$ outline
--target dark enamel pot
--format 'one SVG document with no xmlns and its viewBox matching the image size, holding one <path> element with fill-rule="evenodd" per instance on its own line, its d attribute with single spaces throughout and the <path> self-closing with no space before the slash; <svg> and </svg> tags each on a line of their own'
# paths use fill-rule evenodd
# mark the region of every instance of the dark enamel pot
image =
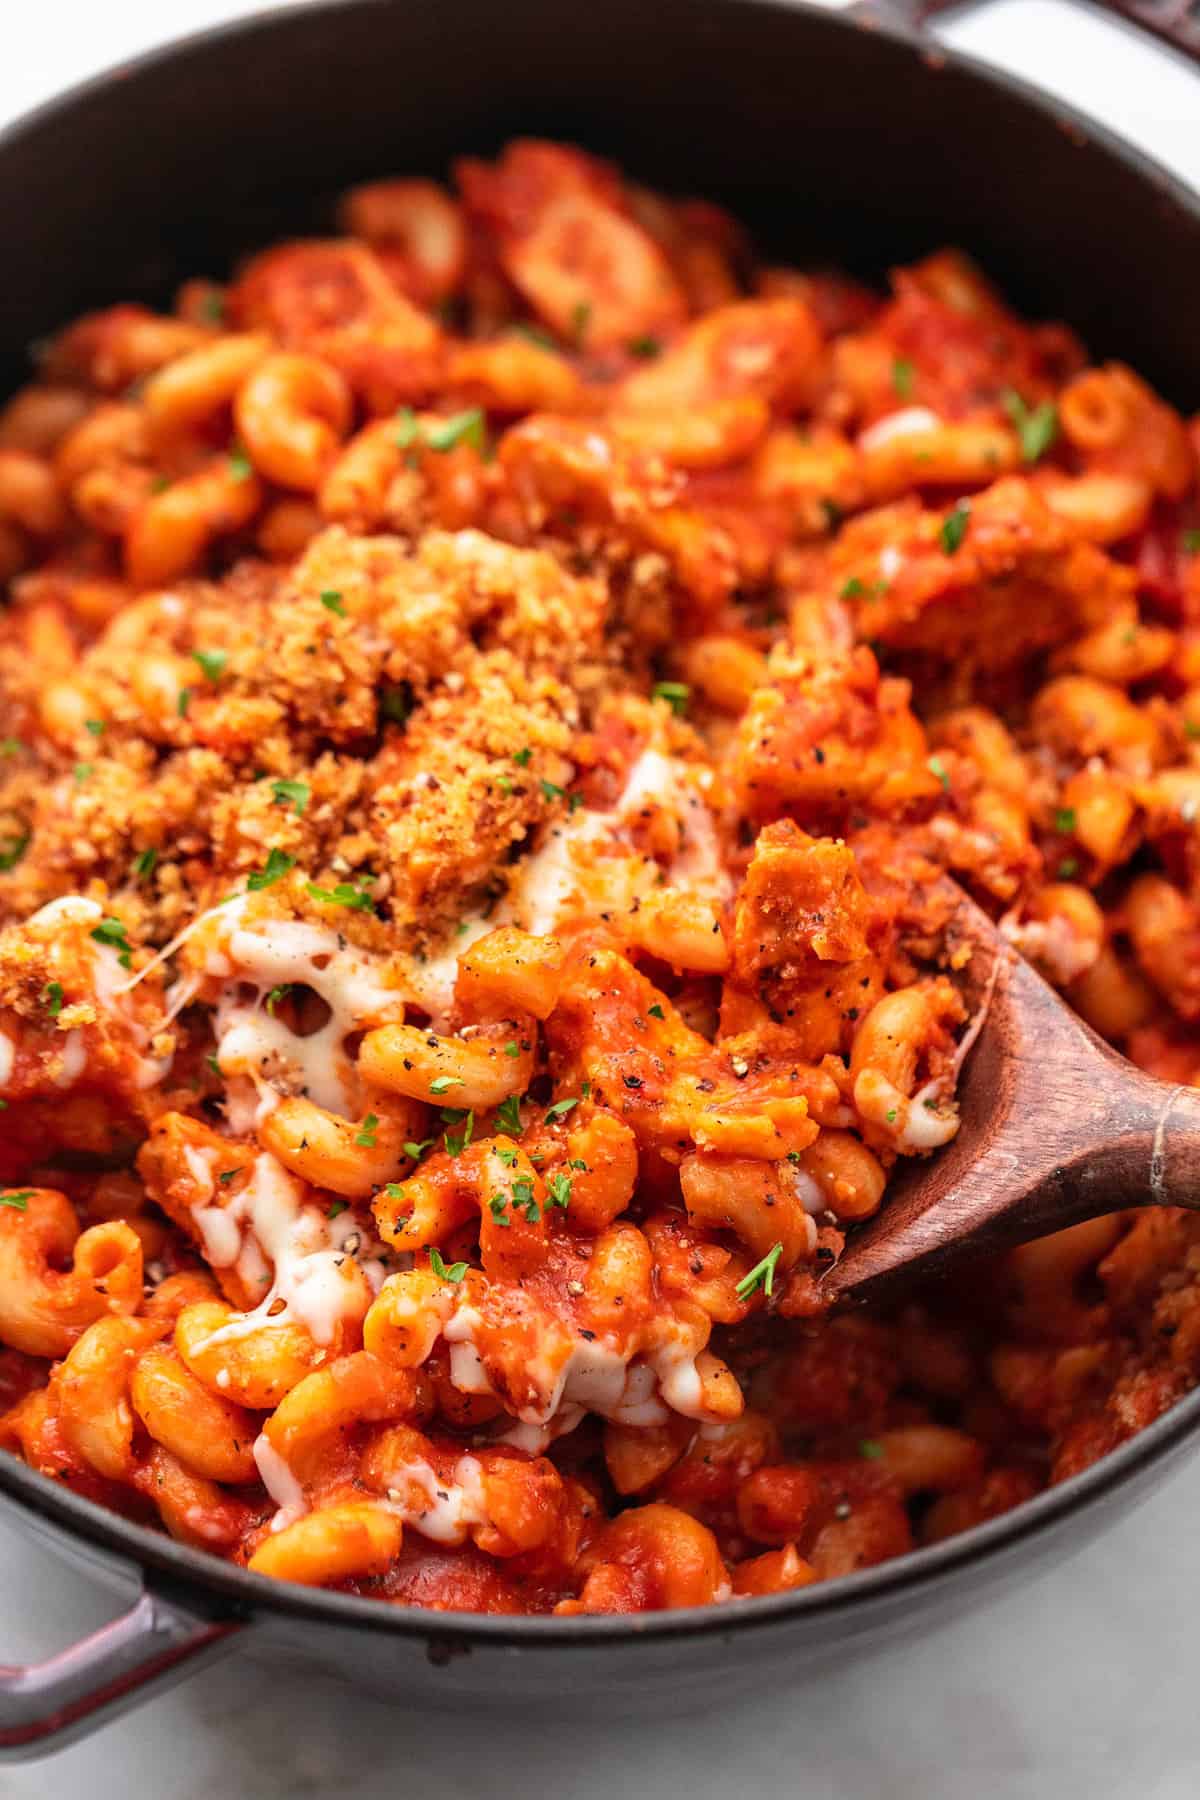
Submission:
<svg viewBox="0 0 1200 1800">
<path fill-rule="evenodd" d="M 89 307 L 124 298 L 162 299 L 188 273 L 222 274 L 240 251 L 328 224 L 331 198 L 352 181 L 389 172 L 442 172 L 456 153 L 490 150 L 511 134 L 560 135 L 613 155 L 648 182 L 726 201 L 780 257 L 836 261 L 869 275 L 945 243 L 965 244 L 1025 312 L 1070 321 L 1098 355 L 1120 354 L 1184 408 L 1200 405 L 1194 297 L 1200 292 L 1200 200 L 1159 168 L 1070 110 L 971 59 L 933 46 L 900 14 L 834 13 L 780 0 L 618 0 L 568 8 L 547 0 L 336 0 L 262 15 L 181 43 L 102 77 L 30 115 L 0 138 L 0 392 L 22 379 L 28 342 Z M 270 1582 L 119 1519 L 0 1454 L 0 1494 L 29 1530 L 97 1570 L 140 1568 L 144 1596 L 125 1617 L 45 1665 L 0 1669 L 0 1753 L 27 1757 L 56 1746 L 230 1646 L 282 1655 L 410 1700 L 477 1707 L 543 1703 L 673 1710 L 702 1705 L 890 1635 L 911 1634 L 1079 1546 L 1142 1496 L 1197 1439 L 1200 1392 L 1108 1459 L 997 1521 L 883 1567 L 788 1595 L 683 1613 L 569 1620 L 434 1614 Z"/>
</svg>

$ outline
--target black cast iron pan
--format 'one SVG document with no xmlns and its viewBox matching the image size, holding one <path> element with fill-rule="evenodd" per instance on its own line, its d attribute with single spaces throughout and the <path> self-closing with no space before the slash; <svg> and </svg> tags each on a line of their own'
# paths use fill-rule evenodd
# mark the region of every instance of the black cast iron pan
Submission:
<svg viewBox="0 0 1200 1800">
<path fill-rule="evenodd" d="M 229 25 L 115 70 L 41 109 L 0 135 L 0 392 L 23 378 L 28 343 L 86 308 L 124 298 L 163 299 L 186 274 L 223 275 L 239 251 L 327 224 L 331 198 L 352 181 L 389 172 L 443 171 L 454 154 L 489 151 L 512 134 L 549 134 L 585 142 L 658 186 L 724 200 L 779 254 L 797 262 L 829 258 L 869 275 L 946 243 L 964 244 L 1028 313 L 1070 321 L 1098 355 L 1120 354 L 1182 407 L 1200 406 L 1196 303 L 1200 290 L 1200 198 L 1092 123 L 1014 80 L 921 38 L 914 0 L 841 14 L 774 0 L 352 0 L 327 0 Z M 28 1529 L 99 1572 L 140 1570 L 143 1596 L 125 1617 L 45 1664 L 0 1670 L 0 1753 L 27 1757 L 58 1746 L 234 1643 L 340 1673 L 410 1704 L 531 1705 L 697 1708 L 765 1681 L 794 1680 L 868 1639 L 913 1632 L 1081 1544 L 1157 1482 L 1200 1432 L 1200 1392 L 1097 1466 L 994 1522 L 893 1563 L 796 1593 L 691 1612 L 574 1620 L 436 1614 L 268 1581 L 127 1522 L 0 1455 L 0 1494 Z M 1179 0 L 1129 0 L 1142 23 L 1200 55 L 1200 23 Z"/>
</svg>

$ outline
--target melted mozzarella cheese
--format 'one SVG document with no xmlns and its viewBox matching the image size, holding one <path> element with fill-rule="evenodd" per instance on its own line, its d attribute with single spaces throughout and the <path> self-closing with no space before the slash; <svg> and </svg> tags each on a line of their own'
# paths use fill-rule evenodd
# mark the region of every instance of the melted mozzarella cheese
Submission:
<svg viewBox="0 0 1200 1800">
<path fill-rule="evenodd" d="M 270 1530 L 275 1534 L 296 1522 L 308 1512 L 308 1504 L 301 1485 L 286 1461 L 273 1446 L 264 1434 L 260 1433 L 253 1446 L 252 1453 L 264 1486 L 279 1508 L 271 1521 Z"/>
<path fill-rule="evenodd" d="M 896 439 L 941 430 L 942 422 L 938 415 L 928 408 L 914 406 L 898 410 L 882 418 L 859 435 L 858 448 L 869 453 Z"/>
<path fill-rule="evenodd" d="M 347 1118 L 356 1115 L 352 1066 L 343 1046 L 348 1035 L 370 1025 L 403 1016 L 404 994 L 381 978 L 381 960 L 339 938 L 331 929 L 302 921 L 269 919 L 243 922 L 242 907 L 231 911 L 228 931 L 219 945 L 234 977 L 218 999 L 216 1025 L 218 1063 L 225 1077 L 245 1077 L 258 1094 L 252 1124 L 257 1125 L 285 1091 L 300 1091 L 325 1108 Z M 313 989 L 330 1009 L 328 1018 L 319 1029 L 302 1038 L 266 1009 L 266 1000 L 273 988 L 292 985 Z M 245 983 L 259 990 L 251 1002 L 242 997 Z"/>
<path fill-rule="evenodd" d="M 377 1257 L 356 1255 L 361 1247 L 361 1229 L 349 1209 L 331 1219 L 317 1207 L 304 1204 L 301 1185 L 267 1152 L 257 1153 L 251 1182 L 223 1208 L 201 1205 L 193 1208 L 193 1216 L 213 1267 L 233 1267 L 246 1286 L 268 1286 L 260 1305 L 219 1328 L 206 1341 L 206 1348 L 293 1318 L 305 1326 L 316 1344 L 328 1345 L 343 1319 L 362 1317 L 363 1293 L 354 1271 L 360 1271 L 372 1293 L 378 1292 L 386 1272 Z"/>
<path fill-rule="evenodd" d="M 147 1089 L 160 1084 L 170 1070 L 173 1055 L 155 1057 L 144 1054 L 152 1035 L 125 1002 L 124 997 L 146 970 L 130 981 L 114 947 L 97 942 L 89 936 L 85 945 L 91 951 L 93 992 L 97 1006 L 115 1021 L 132 1047 L 137 1087 Z M 96 927 L 105 915 L 98 902 L 76 895 L 68 895 L 46 904 L 30 917 L 29 925 L 54 926 L 70 923 Z M 64 1047 L 59 1086 L 70 1086 L 86 1071 L 87 1059 L 81 1034 L 71 1032 Z"/>
<path fill-rule="evenodd" d="M 389 1471 L 387 1497 L 390 1509 L 425 1537 L 445 1545 L 458 1545 L 464 1542 L 471 1527 L 487 1522 L 481 1464 L 473 1457 L 465 1454 L 455 1464 L 453 1481 L 443 1481 L 430 1464 L 422 1460 L 408 1461 Z"/>
<path fill-rule="evenodd" d="M 16 1048 L 12 1040 L 5 1034 L 0 1031 L 0 1088 L 6 1086 L 11 1079 L 15 1062 Z"/>
</svg>

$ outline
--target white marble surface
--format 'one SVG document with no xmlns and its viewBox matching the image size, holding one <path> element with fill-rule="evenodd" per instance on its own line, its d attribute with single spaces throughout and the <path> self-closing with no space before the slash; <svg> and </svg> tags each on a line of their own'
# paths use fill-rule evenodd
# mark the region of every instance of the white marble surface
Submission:
<svg viewBox="0 0 1200 1800">
<path fill-rule="evenodd" d="M 154 1800 L 277 1800 L 340 1795 L 504 1800 L 538 1790 L 573 1800 L 627 1793 L 639 1800 L 693 1800 L 781 1791 L 811 1800 L 1193 1800 L 1200 1788 L 1200 1722 L 1195 1673 L 1200 1654 L 1200 1459 L 1122 1525 L 1072 1561 L 1008 1597 L 939 1629 L 916 1648 L 885 1649 L 840 1672 L 784 1688 L 729 1712 L 654 1727 L 599 1720 L 585 1727 L 557 1723 L 552 1693 L 538 1717 L 473 1730 L 470 1719 L 423 1716 L 265 1669 L 235 1656 L 50 1761 L 0 1771 L 4 1800 L 126 1800 L 131 1793 Z M 1200 186 L 1200 76 L 1146 40 L 1061 0 L 999 0 L 951 19 L 943 33 L 952 42 L 1039 81 L 1112 124 Z M 0 77 L 0 121 L 111 61 L 173 34 L 256 8 L 244 0 L 9 0 Z M 0 1659 L 40 1657 L 113 1616 L 114 1596 L 36 1547 L 0 1518 Z"/>
</svg>

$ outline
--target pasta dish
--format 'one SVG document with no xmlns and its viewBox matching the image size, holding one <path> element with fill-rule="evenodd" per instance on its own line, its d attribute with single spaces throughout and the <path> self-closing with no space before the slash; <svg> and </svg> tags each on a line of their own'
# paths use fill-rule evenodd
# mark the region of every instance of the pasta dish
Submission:
<svg viewBox="0 0 1200 1800">
<path fill-rule="evenodd" d="M 376 181 L 345 196 L 335 235 L 251 253 L 227 283 L 189 279 L 168 312 L 115 303 L 37 346 L 34 377 L 0 416 L 0 1241 L 0 1446 L 76 1492 L 262 1574 L 425 1607 L 573 1615 L 689 1606 L 804 1587 L 964 1530 L 1084 1467 L 1169 1407 L 1200 1374 L 1200 1225 L 1180 1211 L 1115 1214 L 991 1261 L 891 1312 L 830 1314 L 821 1289 L 850 1229 L 885 1206 L 892 1169 L 951 1141 L 969 1023 L 944 935 L 951 873 L 1091 1024 L 1146 1070 L 1200 1082 L 1200 434 L 1122 363 L 1093 363 L 1067 327 L 1020 320 L 960 252 L 938 251 L 873 291 L 846 275 L 763 264 L 737 222 L 713 204 L 660 197 L 575 148 L 524 140 L 456 168 L 453 190 L 419 178 Z"/>
</svg>

